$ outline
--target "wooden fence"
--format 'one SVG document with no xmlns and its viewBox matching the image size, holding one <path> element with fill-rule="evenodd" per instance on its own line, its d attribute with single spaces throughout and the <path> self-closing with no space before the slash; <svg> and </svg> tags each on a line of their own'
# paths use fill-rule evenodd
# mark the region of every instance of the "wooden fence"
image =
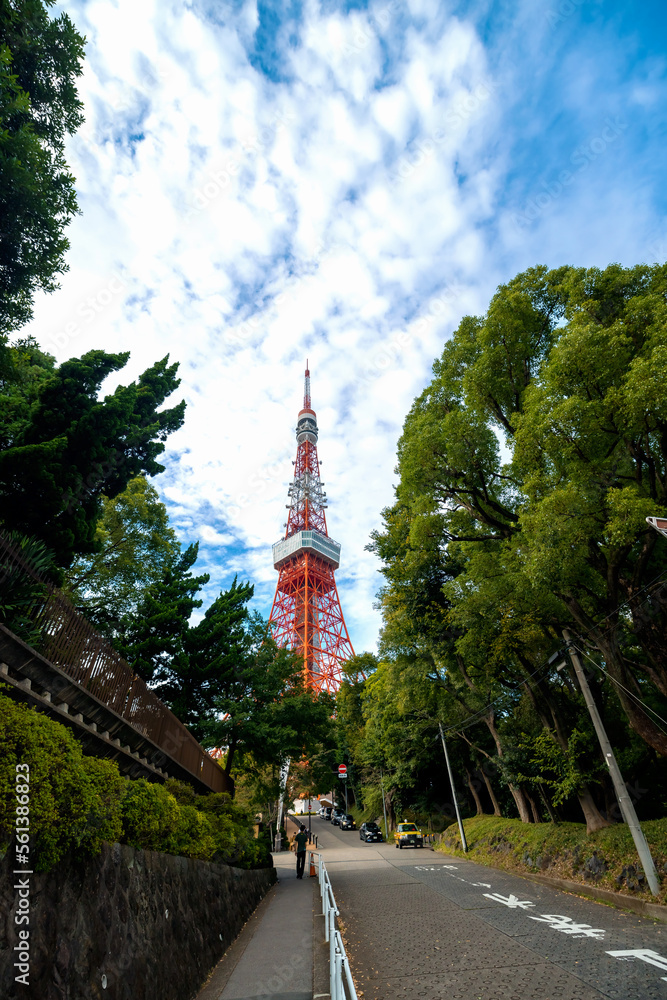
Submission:
<svg viewBox="0 0 667 1000">
<path fill-rule="evenodd" d="M 38 631 L 39 638 L 34 644 L 38 652 L 125 720 L 215 792 L 226 790 L 223 770 L 199 744 L 192 734 L 156 696 L 113 647 L 73 606 L 67 597 L 31 566 L 18 547 L 0 531 L 0 581 L 9 584 L 14 593 L 28 591 L 25 605 L 21 609 L 21 617 L 28 620 Z"/>
</svg>

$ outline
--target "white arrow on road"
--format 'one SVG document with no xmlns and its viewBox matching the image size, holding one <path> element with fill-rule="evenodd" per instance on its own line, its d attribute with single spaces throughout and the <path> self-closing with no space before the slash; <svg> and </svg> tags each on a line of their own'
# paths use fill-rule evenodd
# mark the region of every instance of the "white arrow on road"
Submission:
<svg viewBox="0 0 667 1000">
<path fill-rule="evenodd" d="M 510 908 L 519 908 L 524 909 L 535 906 L 534 902 L 520 900 L 512 894 L 506 897 L 496 893 L 491 894 L 485 893 L 484 896 L 496 902 L 498 902 Z"/>
<path fill-rule="evenodd" d="M 635 958 L 657 967 L 664 971 L 667 971 L 667 959 L 651 949 L 638 949 L 634 950 L 614 951 L 606 952 L 611 956 L 623 960 L 630 960 Z M 662 978 L 667 981 L 667 976 Z"/>
</svg>

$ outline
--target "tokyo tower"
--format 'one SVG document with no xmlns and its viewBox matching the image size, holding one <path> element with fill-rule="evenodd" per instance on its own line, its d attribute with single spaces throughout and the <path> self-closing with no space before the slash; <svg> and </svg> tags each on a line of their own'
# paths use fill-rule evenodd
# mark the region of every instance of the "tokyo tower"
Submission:
<svg viewBox="0 0 667 1000">
<path fill-rule="evenodd" d="M 309 370 L 306 366 L 303 410 L 299 411 L 296 431 L 297 449 L 293 480 L 288 489 L 289 509 L 285 538 L 273 545 L 273 560 L 279 576 L 269 623 L 274 638 L 278 645 L 293 649 L 302 657 L 306 684 L 316 692 L 324 690 L 334 694 L 342 680 L 342 664 L 355 654 L 344 621 L 334 576 L 340 561 L 340 545 L 328 536 L 325 512 L 327 502 L 320 476 L 317 448 L 318 432 L 316 414 L 311 407 Z"/>
</svg>

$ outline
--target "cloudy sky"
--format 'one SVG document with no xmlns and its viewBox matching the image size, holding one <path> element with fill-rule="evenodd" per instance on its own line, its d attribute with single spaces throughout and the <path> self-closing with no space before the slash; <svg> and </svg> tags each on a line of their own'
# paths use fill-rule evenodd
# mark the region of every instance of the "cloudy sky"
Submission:
<svg viewBox="0 0 667 1000">
<path fill-rule="evenodd" d="M 349 631 L 357 652 L 374 648 L 380 620 L 372 604 L 380 582 L 374 557 L 363 549 L 393 493 L 396 444 L 410 403 L 428 381 L 432 362 L 463 315 L 483 312 L 496 286 L 532 264 L 597 266 L 664 261 L 667 251 L 665 163 L 667 23 L 660 0 L 631 4 L 618 0 L 489 0 L 480 3 L 383 0 L 373 3 L 219 0 L 73 0 L 58 5 L 87 37 L 87 60 L 80 88 L 88 121 L 68 146 L 82 214 L 70 227 L 70 269 L 57 293 L 38 300 L 30 332 L 61 361 L 94 348 L 132 351 L 124 381 L 167 353 L 179 363 L 187 409 L 185 426 L 169 440 L 165 473 L 155 481 L 183 541 L 201 540 L 201 563 L 212 575 L 208 599 L 237 574 L 256 583 L 256 606 L 268 615 L 276 583 L 270 547 L 282 534 L 305 358 L 310 360 L 331 535 L 343 544 L 338 582 Z"/>
</svg>

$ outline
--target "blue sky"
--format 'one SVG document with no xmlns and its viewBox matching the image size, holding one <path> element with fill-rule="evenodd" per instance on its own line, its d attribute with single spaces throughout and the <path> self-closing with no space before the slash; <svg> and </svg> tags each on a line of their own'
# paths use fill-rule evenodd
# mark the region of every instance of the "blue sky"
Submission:
<svg viewBox="0 0 667 1000">
<path fill-rule="evenodd" d="M 595 266 L 664 261 L 667 254 L 665 174 L 667 22 L 662 3 L 631 5 L 603 0 L 455 3 L 385 0 L 370 4 L 206 2 L 202 0 L 74 0 L 60 5 L 89 39 L 81 89 L 88 121 L 67 147 L 83 213 L 70 227 L 69 269 L 58 292 L 39 300 L 30 332 L 61 360 L 91 349 L 130 350 L 132 377 L 166 353 L 179 362 L 188 406 L 185 427 L 169 440 L 166 472 L 155 481 L 183 540 L 201 540 L 201 564 L 210 574 L 209 599 L 237 574 L 256 583 L 256 607 L 268 614 L 275 586 L 270 546 L 282 533 L 305 357 L 310 358 L 331 535 L 343 544 L 338 584 L 352 640 L 358 651 L 374 647 L 380 622 L 372 601 L 380 583 L 377 562 L 364 548 L 393 492 L 397 439 L 410 404 L 429 379 L 431 364 L 464 315 L 483 312 L 496 286 L 533 264 Z"/>
</svg>

